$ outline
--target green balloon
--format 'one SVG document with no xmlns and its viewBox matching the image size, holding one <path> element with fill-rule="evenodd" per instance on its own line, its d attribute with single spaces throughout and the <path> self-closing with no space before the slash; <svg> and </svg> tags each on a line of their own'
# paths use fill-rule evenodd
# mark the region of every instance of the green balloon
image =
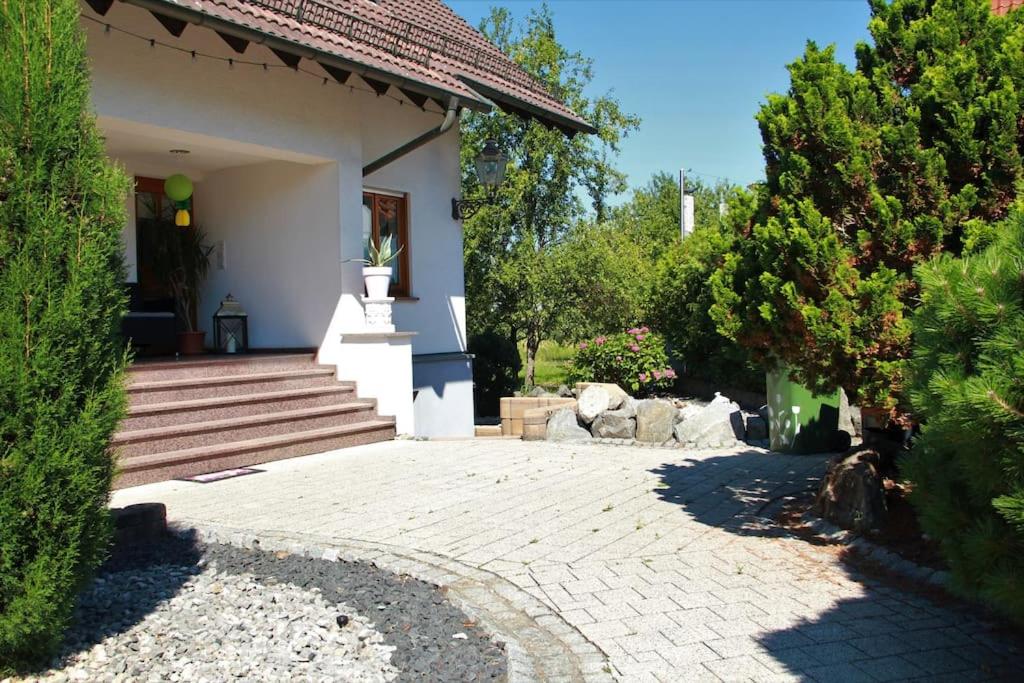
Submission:
<svg viewBox="0 0 1024 683">
<path fill-rule="evenodd" d="M 193 195 L 193 185 L 191 180 L 186 176 L 182 174 L 175 174 L 166 179 L 164 185 L 164 192 L 170 199 L 176 202 L 183 202 Z"/>
</svg>

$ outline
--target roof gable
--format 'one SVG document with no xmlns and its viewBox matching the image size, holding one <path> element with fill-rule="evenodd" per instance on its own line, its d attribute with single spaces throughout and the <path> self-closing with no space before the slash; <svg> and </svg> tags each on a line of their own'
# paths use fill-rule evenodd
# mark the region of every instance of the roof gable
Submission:
<svg viewBox="0 0 1024 683">
<path fill-rule="evenodd" d="M 1024 0 L 991 0 L 991 7 L 993 12 L 1000 15 L 1004 15 L 1013 10 L 1024 6 Z"/>
<path fill-rule="evenodd" d="M 350 71 L 358 74 L 376 88 L 394 86 L 420 97 L 411 99 L 458 97 L 462 106 L 487 111 L 492 105 L 560 129 L 571 135 L 580 132 L 594 133 L 595 129 L 565 105 L 440 0 L 123 0 L 175 21 L 202 24 L 242 42 L 231 45 L 238 51 L 261 35 L 279 39 L 275 50 L 283 60 L 305 58 L 316 60 L 334 76 L 345 78 Z M 99 4 L 109 6 L 110 0 L 88 0 L 102 14 Z"/>
</svg>

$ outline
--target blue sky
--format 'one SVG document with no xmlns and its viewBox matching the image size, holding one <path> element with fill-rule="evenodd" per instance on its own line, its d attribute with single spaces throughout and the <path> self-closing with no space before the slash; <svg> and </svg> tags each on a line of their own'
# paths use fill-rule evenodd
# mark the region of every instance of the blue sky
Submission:
<svg viewBox="0 0 1024 683">
<path fill-rule="evenodd" d="M 600 94 L 612 88 L 625 109 L 642 117 L 641 129 L 624 142 L 619 166 L 628 174 L 631 186 L 643 185 L 652 173 L 662 170 L 676 173 L 680 167 L 690 168 L 714 182 L 716 175 L 744 185 L 764 177 L 759 134 L 754 116 L 767 93 L 784 91 L 789 83 L 785 65 L 801 55 L 806 41 L 813 38 L 819 45 L 836 44 L 839 58 L 852 65 L 855 43 L 867 38 L 868 6 L 865 0 L 549 0 L 560 41 L 572 50 L 579 50 L 594 60 L 595 79 L 590 94 Z M 449 5 L 475 26 L 493 5 L 505 5 L 519 19 L 541 3 L 530 0 L 448 0 Z"/>
</svg>

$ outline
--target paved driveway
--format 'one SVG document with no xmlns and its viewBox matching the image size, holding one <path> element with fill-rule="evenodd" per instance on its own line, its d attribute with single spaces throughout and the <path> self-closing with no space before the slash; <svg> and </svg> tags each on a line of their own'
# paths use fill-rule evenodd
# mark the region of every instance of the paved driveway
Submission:
<svg viewBox="0 0 1024 683">
<path fill-rule="evenodd" d="M 277 534 L 311 535 L 344 543 L 357 540 L 457 560 L 459 566 L 488 571 L 538 599 L 609 657 L 603 669 L 629 681 L 761 680 L 986 680 L 1021 655 L 988 625 L 960 609 L 935 604 L 925 597 L 870 581 L 836 560 L 834 552 L 778 534 L 760 517 L 766 506 L 787 493 L 813 486 L 823 467 L 822 458 L 772 455 L 750 450 L 707 452 L 480 440 L 441 442 L 388 442 L 265 465 L 267 472 L 206 485 L 173 481 L 116 492 L 114 505 L 157 500 L 166 502 L 171 520 Z"/>
</svg>

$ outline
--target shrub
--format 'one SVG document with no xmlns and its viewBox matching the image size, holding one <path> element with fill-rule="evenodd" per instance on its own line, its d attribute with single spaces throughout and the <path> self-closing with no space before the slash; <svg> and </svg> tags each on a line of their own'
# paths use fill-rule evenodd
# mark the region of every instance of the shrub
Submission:
<svg viewBox="0 0 1024 683">
<path fill-rule="evenodd" d="M 922 528 L 939 541 L 960 592 L 980 598 L 1024 624 L 1024 277 L 1024 213 L 1015 212 L 997 233 L 997 241 L 981 253 L 960 259 L 946 256 L 916 270 L 922 285 L 921 304 L 913 317 L 914 351 L 910 367 L 910 395 L 913 406 L 925 423 L 902 472 L 914 483 L 912 501 L 917 507 Z"/>
<path fill-rule="evenodd" d="M 473 356 L 474 409 L 478 416 L 493 417 L 499 414 L 500 397 L 511 396 L 519 387 L 520 356 L 516 343 L 507 336 L 491 330 L 469 336 L 468 350 Z"/>
<path fill-rule="evenodd" d="M 631 329 L 624 333 L 607 336 L 600 336 L 590 341 L 580 342 L 570 376 L 573 382 L 602 382 L 613 383 L 637 393 L 648 394 L 659 388 L 670 386 L 677 373 L 670 367 L 663 337 L 643 327 Z"/>
<path fill-rule="evenodd" d="M 756 214 L 737 234 L 736 248 L 713 278 L 716 304 L 711 313 L 723 332 L 751 349 L 758 360 L 779 360 L 793 367 L 801 383 L 821 389 L 844 388 L 863 403 L 899 409 L 906 390 L 905 370 L 912 348 L 909 319 L 918 296 L 912 268 L 942 252 L 959 253 L 964 245 L 977 246 L 991 238 L 978 224 L 1004 219 L 1024 176 L 1024 156 L 1021 149 L 1021 93 L 1024 88 L 1024 14 L 995 15 L 988 0 L 872 0 L 869 43 L 858 44 L 855 70 L 836 60 L 834 47 L 822 49 L 809 42 L 803 57 L 789 66 L 790 82 L 787 93 L 770 95 L 758 115 L 766 166 Z"/>
<path fill-rule="evenodd" d="M 735 341 L 724 337 L 718 330 L 709 312 L 715 302 L 709 280 L 735 246 L 734 232 L 716 221 L 708 221 L 686 238 L 667 249 L 659 259 L 649 296 L 649 317 L 651 324 L 663 332 L 673 354 L 682 361 L 684 375 L 698 378 L 715 383 L 764 392 L 764 373 L 751 359 L 749 352 Z M 730 218 L 751 210 L 742 203 L 750 200 L 750 194 L 736 193 L 731 199 Z"/>
<path fill-rule="evenodd" d="M 103 558 L 109 541 L 108 498 L 114 466 L 107 445 L 122 413 L 124 348 L 119 339 L 120 318 L 125 306 L 121 232 L 126 220 L 125 199 L 131 187 L 123 173 L 109 165 L 89 107 L 89 81 L 77 0 L 7 0 L 0 5 L 0 678 L 13 669 L 30 666 L 55 648 L 70 617 L 77 592 Z"/>
</svg>

